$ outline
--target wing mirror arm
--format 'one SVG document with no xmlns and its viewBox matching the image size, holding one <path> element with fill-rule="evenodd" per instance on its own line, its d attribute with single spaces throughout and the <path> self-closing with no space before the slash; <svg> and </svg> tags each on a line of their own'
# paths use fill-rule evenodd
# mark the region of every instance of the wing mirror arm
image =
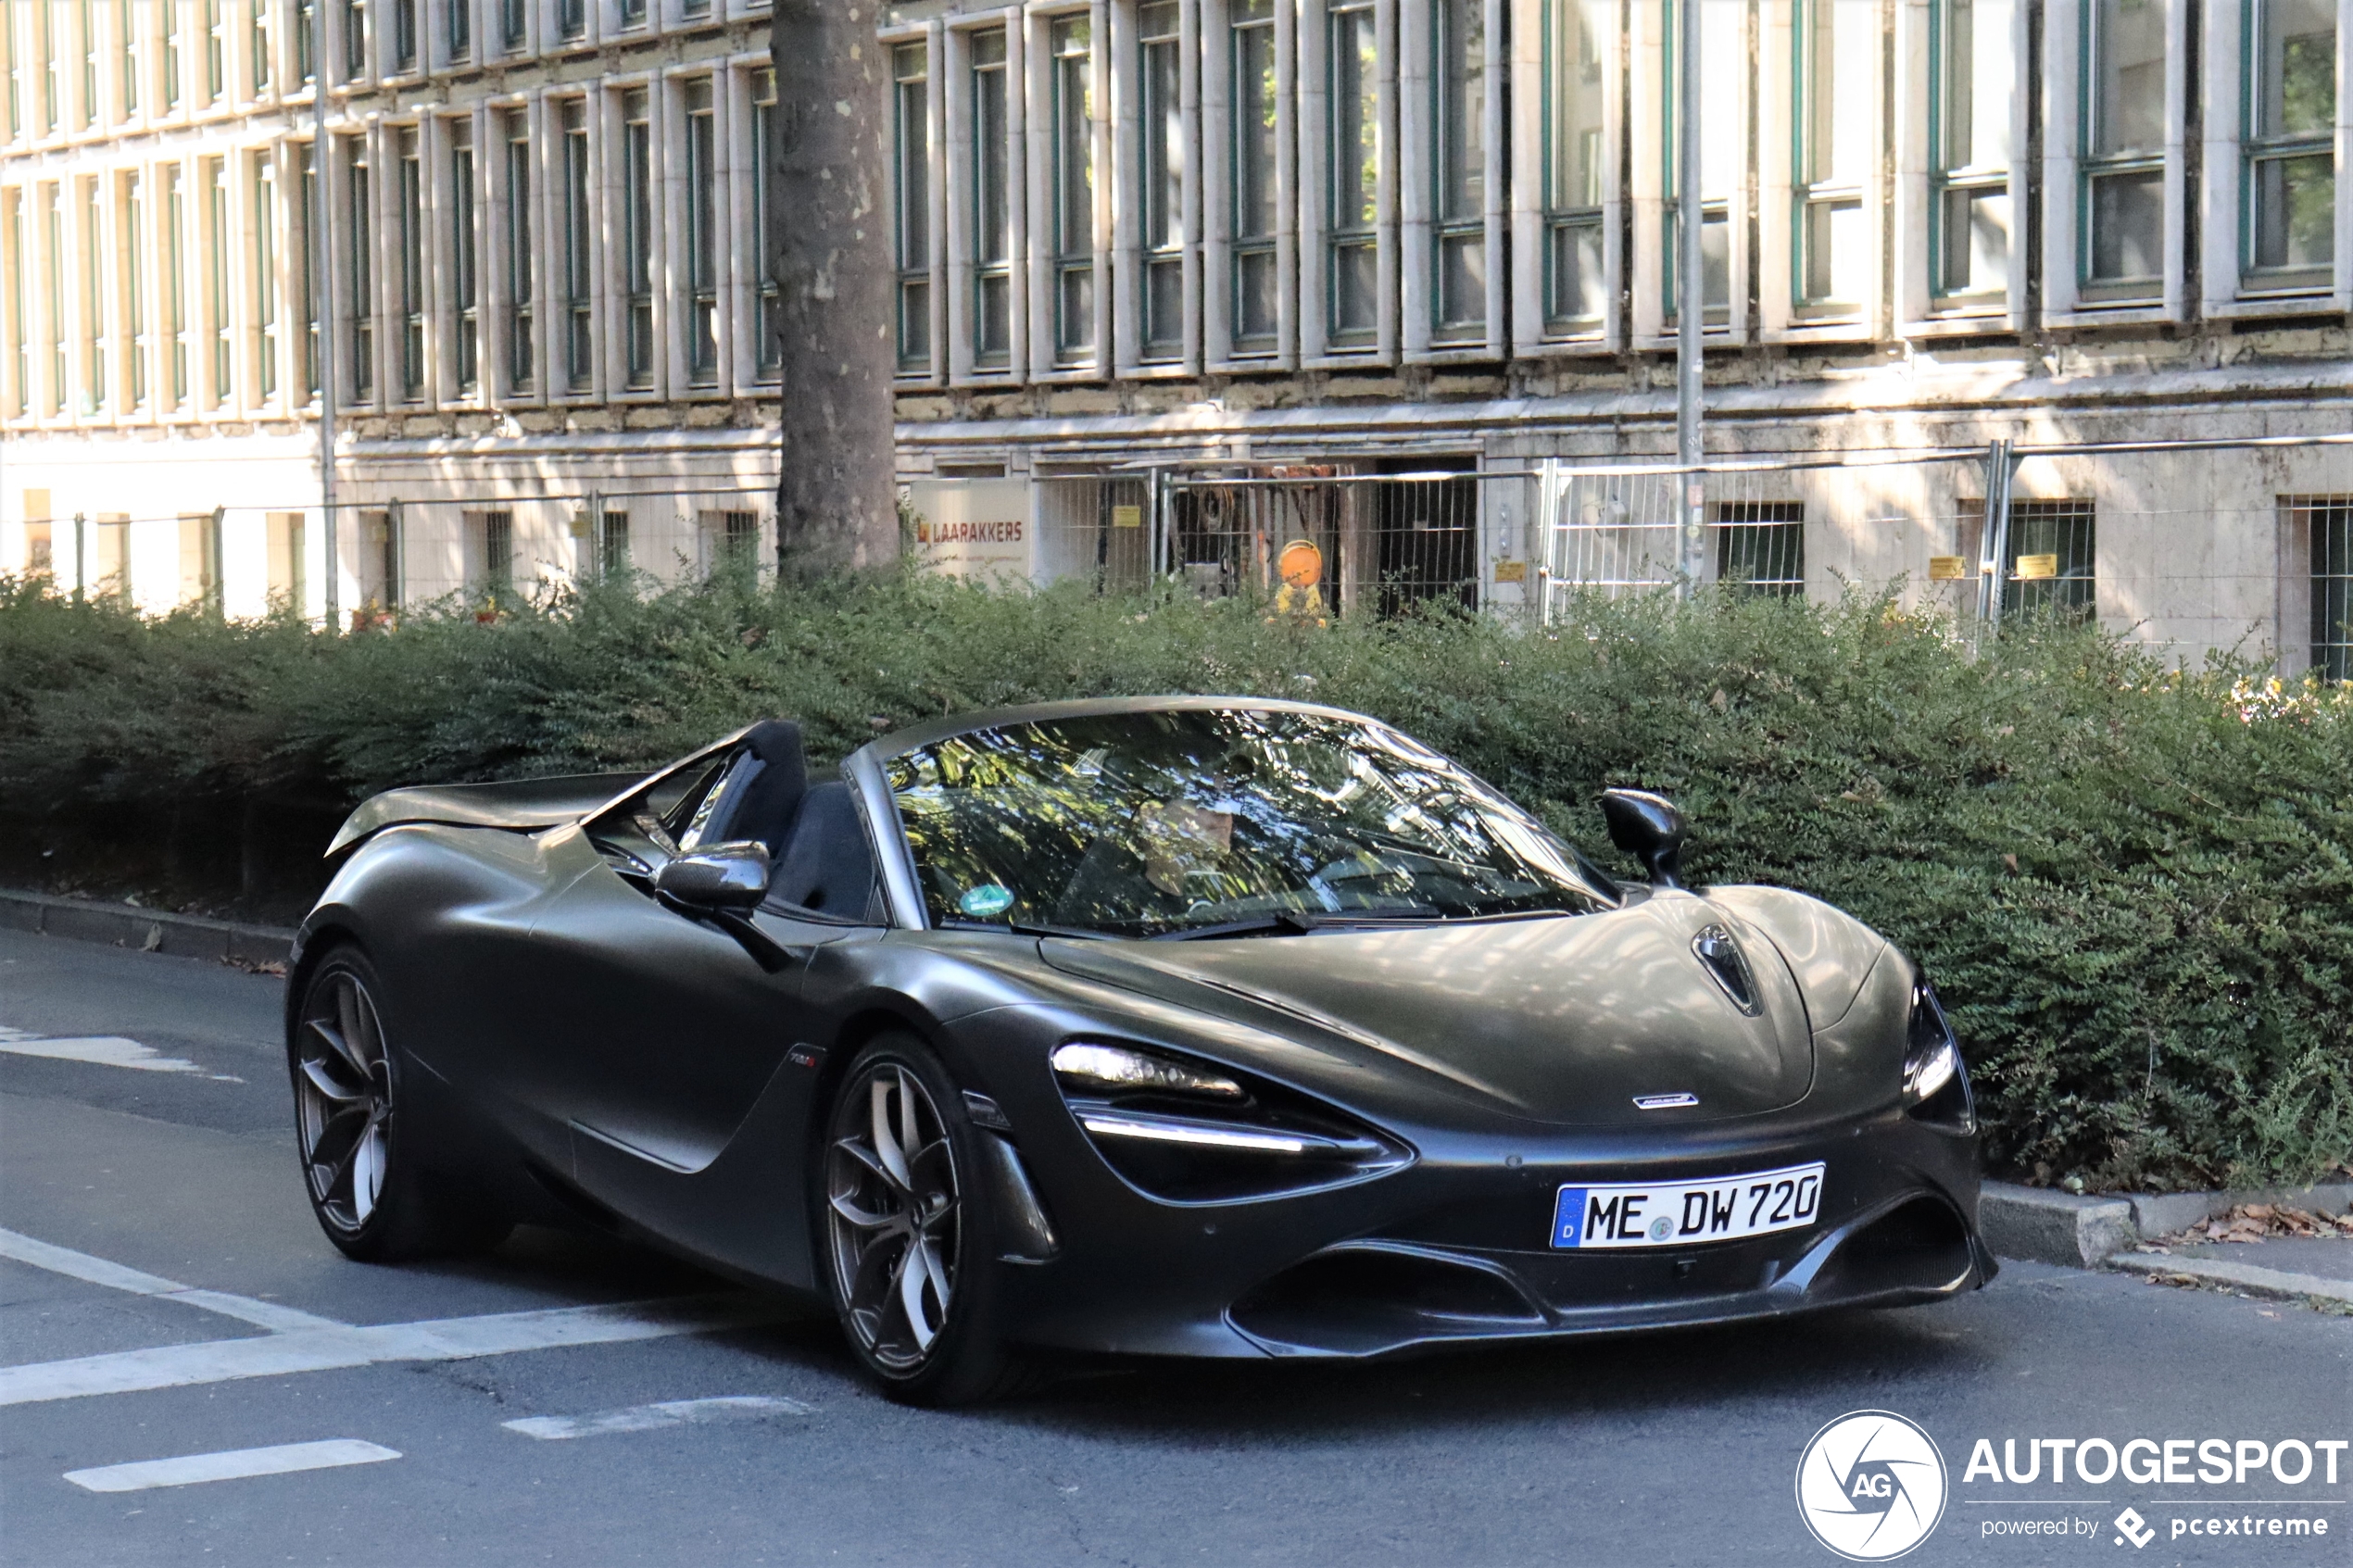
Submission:
<svg viewBox="0 0 2353 1568">
<path fill-rule="evenodd" d="M 710 922 L 731 936 L 768 972 L 777 972 L 794 961 L 795 954 L 760 930 L 749 916 L 767 897 L 772 871 L 767 847 L 756 840 L 700 847 L 663 863 L 653 878 L 655 897 L 666 907 L 688 918 Z"/>
<path fill-rule="evenodd" d="M 1686 835 L 1685 819 L 1674 804 L 1657 794 L 1631 789 L 1610 789 L 1598 797 L 1613 845 L 1642 862 L 1655 887 L 1683 890 L 1687 885 L 1681 875 L 1681 853 Z"/>
</svg>

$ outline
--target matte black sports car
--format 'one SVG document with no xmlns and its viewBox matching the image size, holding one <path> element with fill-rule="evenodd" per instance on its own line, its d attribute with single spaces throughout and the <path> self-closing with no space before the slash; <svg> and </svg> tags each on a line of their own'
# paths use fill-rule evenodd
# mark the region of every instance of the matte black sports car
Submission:
<svg viewBox="0 0 2353 1568">
<path fill-rule="evenodd" d="M 895 1396 L 929 1403 L 982 1398 L 1055 1348 L 1224 1357 L 1378 1355 L 1425 1347 L 1930 1301 L 1979 1286 L 1996 1267 L 1976 1234 L 1977 1134 L 1968 1078 L 1937 997 L 1911 961 L 1853 918 L 1792 890 L 1684 885 L 1675 809 L 1635 791 L 1603 797 L 1614 840 L 1649 867 L 1649 884 L 1621 886 L 1496 790 L 1390 726 L 1327 708 L 1257 699 L 1175 697 L 1056 704 L 934 721 L 877 739 L 812 784 L 794 723 L 764 721 L 650 775 L 394 790 L 362 805 L 330 850 L 346 859 L 301 932 L 289 985 L 288 1041 L 306 1182 L 328 1237 L 355 1258 L 384 1259 L 484 1243 L 552 1209 L 661 1243 L 720 1271 L 829 1299 L 863 1365 Z"/>
</svg>

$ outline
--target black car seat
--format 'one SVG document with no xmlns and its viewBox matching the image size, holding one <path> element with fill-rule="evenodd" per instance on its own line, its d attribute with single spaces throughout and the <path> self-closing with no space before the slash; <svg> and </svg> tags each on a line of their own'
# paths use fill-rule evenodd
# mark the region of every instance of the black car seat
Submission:
<svg viewBox="0 0 2353 1568">
<path fill-rule="evenodd" d="M 853 920 L 865 919 L 875 880 L 875 863 L 864 827 L 847 782 L 827 782 L 809 788 L 771 881 L 771 897 L 785 902 Z"/>
<path fill-rule="evenodd" d="M 757 840 L 766 845 L 773 859 L 780 854 L 807 793 L 806 768 L 800 727 L 792 721 L 774 720 L 759 722 L 747 733 L 742 746 L 761 765 L 743 786 L 739 797 L 728 806 L 724 822 L 713 822 L 703 835 L 707 842 Z"/>
</svg>

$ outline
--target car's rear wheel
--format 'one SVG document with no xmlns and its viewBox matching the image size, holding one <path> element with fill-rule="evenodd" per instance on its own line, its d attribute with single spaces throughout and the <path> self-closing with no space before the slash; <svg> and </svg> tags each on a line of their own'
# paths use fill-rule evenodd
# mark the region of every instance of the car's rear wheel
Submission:
<svg viewBox="0 0 2353 1568">
<path fill-rule="evenodd" d="M 989 1192 L 975 1177 L 982 1167 L 977 1137 L 958 1090 L 932 1050 L 910 1035 L 881 1036 L 862 1050 L 837 1082 L 820 1160 L 824 1274 L 846 1336 L 861 1362 L 891 1398 L 920 1405 L 953 1405 L 1003 1397 L 1026 1381 L 1028 1364 L 1007 1347 L 994 1322 L 998 1262 Z"/>
<path fill-rule="evenodd" d="M 427 1167 L 423 1110 L 406 1090 L 411 1070 L 384 1030 L 377 973 L 363 951 L 348 943 L 333 949 L 308 971 L 288 1042 L 300 1160 L 314 1214 L 332 1243 L 353 1259 L 378 1262 L 495 1247 L 511 1226 L 503 1218 L 467 1195 L 450 1173 Z"/>
</svg>

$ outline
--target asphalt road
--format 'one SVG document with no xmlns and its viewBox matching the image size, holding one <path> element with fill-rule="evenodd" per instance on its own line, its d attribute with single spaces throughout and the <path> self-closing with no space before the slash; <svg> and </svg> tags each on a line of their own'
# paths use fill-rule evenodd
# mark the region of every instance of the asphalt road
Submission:
<svg viewBox="0 0 2353 1568">
<path fill-rule="evenodd" d="M 2353 1449 L 2294 1486 L 2258 1467 L 2244 1484 L 2015 1483 L 1962 1475 L 1978 1438 L 2255 1439 L 2353 1438 L 2353 1319 L 2221 1294 L 2015 1263 L 1985 1292 L 1937 1307 L 1359 1367 L 1137 1364 L 1087 1368 L 1013 1405 L 941 1415 L 895 1408 L 857 1381 L 829 1323 L 617 1243 L 529 1229 L 478 1263 L 388 1269 L 345 1262 L 319 1236 L 298 1187 L 278 1029 L 282 982 L 188 960 L 0 932 L 0 1560 L 8 1564 L 1830 1564 L 1800 1523 L 1792 1477 L 1809 1436 L 1844 1411 L 1899 1411 L 1932 1435 L 1951 1477 L 1943 1523 L 1906 1562 L 2342 1564 L 2353 1560 Z M 146 1047 L 144 1067 L 21 1053 L 94 1035 Z M 334 1466 L 162 1486 L 263 1461 L 195 1458 L 321 1442 L 279 1462 Z M 2129 1548 L 2109 1522 L 2131 1505 L 2156 1533 Z M 2327 1520 L 2327 1537 L 2266 1535 L 2271 1519 Z M 2171 1533 L 2224 1513 L 2255 1533 Z M 2019 1536 L 2018 1522 L 2061 1519 L 2074 1534 Z M 508 1428 L 516 1420 L 585 1435 L 561 1440 Z M 69 1051 L 137 1059 L 119 1044 Z"/>
</svg>

